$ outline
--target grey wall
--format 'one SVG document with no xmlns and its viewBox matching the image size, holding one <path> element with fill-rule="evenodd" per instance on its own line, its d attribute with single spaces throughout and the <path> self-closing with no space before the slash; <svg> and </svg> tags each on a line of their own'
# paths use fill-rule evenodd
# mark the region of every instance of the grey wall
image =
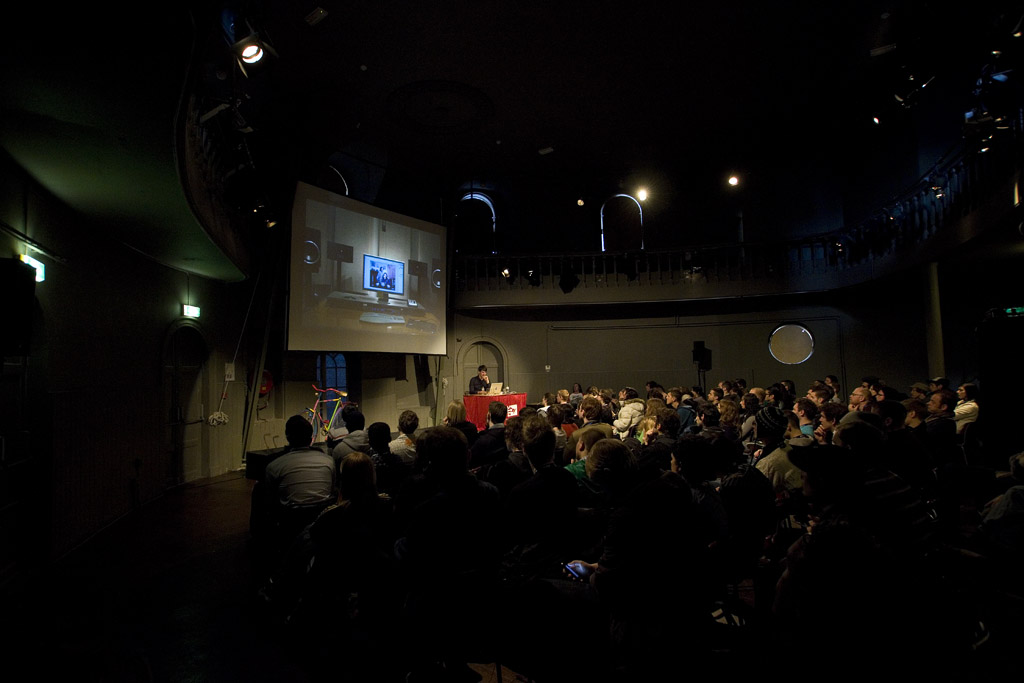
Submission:
<svg viewBox="0 0 1024 683">
<path fill-rule="evenodd" d="M 188 298 L 202 309 L 202 318 L 195 324 L 209 352 L 205 362 L 184 391 L 183 419 L 196 422 L 219 407 L 226 363 L 233 359 L 251 289 L 247 284 L 227 285 L 168 268 L 104 236 L 106 232 L 65 207 L 6 158 L 0 158 L 0 222 L 40 244 L 59 259 L 33 252 L 47 266 L 46 281 L 36 285 L 33 320 L 4 320 L 0 325 L 32 325 L 32 348 L 23 373 L 16 364 L 5 364 L 3 434 L 11 479 L 6 479 L 0 524 L 19 528 L 0 542 L 27 532 L 46 554 L 60 555 L 126 513 L 187 478 L 210 477 L 242 466 L 241 434 L 245 399 L 246 357 L 241 355 L 223 407 L 232 420 L 225 426 L 192 425 L 185 453 L 176 456 L 171 445 L 167 342 L 174 327 L 183 323 L 181 306 Z M 0 258 L 17 258 L 27 247 L 7 230 L 0 234 Z M 0 547 L 0 553 L 16 558 L 25 548 Z"/>
<path fill-rule="evenodd" d="M 570 320 L 559 318 L 565 312 L 518 311 L 457 314 L 450 346 L 445 401 L 460 395 L 470 380 L 459 359 L 473 353 L 473 343 L 493 343 L 506 355 L 505 380 L 516 391 L 527 391 L 529 402 L 538 402 L 545 391 L 571 387 L 573 382 L 617 389 L 629 384 L 640 389 L 651 378 L 667 387 L 678 384 L 693 384 L 698 380 L 691 353 L 694 341 L 703 341 L 713 352 L 712 367 L 706 378 L 711 386 L 723 379 L 745 378 L 750 386 L 766 386 L 781 379 L 793 379 L 801 390 L 827 374 L 837 374 L 847 390 L 864 375 L 877 374 L 905 392 L 911 383 L 927 377 L 923 329 L 923 302 L 912 301 L 906 307 L 887 305 L 879 292 L 865 291 L 834 297 L 839 305 L 824 305 L 816 301 L 800 304 L 801 297 L 746 302 L 738 308 L 735 303 L 718 305 L 722 312 L 706 311 L 631 318 L 628 309 L 618 309 L 618 316 Z M 768 338 L 777 325 L 789 322 L 802 323 L 815 337 L 814 355 L 802 365 L 787 365 L 775 360 L 768 351 Z"/>
</svg>

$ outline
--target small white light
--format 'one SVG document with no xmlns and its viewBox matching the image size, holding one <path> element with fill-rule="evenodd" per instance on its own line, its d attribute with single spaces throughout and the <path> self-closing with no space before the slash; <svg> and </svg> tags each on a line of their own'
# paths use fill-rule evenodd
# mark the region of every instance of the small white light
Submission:
<svg viewBox="0 0 1024 683">
<path fill-rule="evenodd" d="M 45 279 L 45 266 L 43 263 L 32 257 L 27 255 L 21 255 L 20 260 L 34 268 L 36 272 L 35 279 L 36 282 L 43 282 Z"/>
<path fill-rule="evenodd" d="M 194 306 L 187 304 L 183 304 L 183 313 L 184 317 L 193 318 L 200 318 L 200 307 Z"/>
<path fill-rule="evenodd" d="M 504 268 L 501 272 L 501 273 L 504 277 L 508 278 L 510 274 L 510 272 L 508 268 Z"/>
<path fill-rule="evenodd" d="M 256 63 L 261 60 L 263 56 L 263 50 L 256 42 L 248 45 L 243 48 L 241 55 L 243 62 L 250 64 Z"/>
<path fill-rule="evenodd" d="M 646 189 L 640 189 L 637 194 L 637 198 L 641 201 L 645 201 L 648 197 L 648 193 L 647 193 Z"/>
<path fill-rule="evenodd" d="M 880 124 L 880 119 L 877 117 L 873 117 L 873 123 L 877 125 Z"/>
<path fill-rule="evenodd" d="M 731 186 L 737 186 L 739 183 L 739 178 L 736 176 L 732 176 L 728 178 L 728 184 Z"/>
</svg>

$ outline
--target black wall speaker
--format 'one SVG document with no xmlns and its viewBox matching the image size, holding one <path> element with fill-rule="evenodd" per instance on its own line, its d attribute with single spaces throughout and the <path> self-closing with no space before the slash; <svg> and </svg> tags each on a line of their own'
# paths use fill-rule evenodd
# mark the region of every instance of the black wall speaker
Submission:
<svg viewBox="0 0 1024 683">
<path fill-rule="evenodd" d="M 694 341 L 692 353 L 693 363 L 697 364 L 699 369 L 705 371 L 712 369 L 712 354 L 711 350 L 705 347 L 705 341 Z"/>
</svg>

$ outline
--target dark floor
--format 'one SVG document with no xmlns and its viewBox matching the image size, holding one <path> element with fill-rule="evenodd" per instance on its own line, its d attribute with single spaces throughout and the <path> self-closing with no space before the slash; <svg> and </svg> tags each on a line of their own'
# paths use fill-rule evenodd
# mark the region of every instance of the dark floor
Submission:
<svg viewBox="0 0 1024 683">
<path fill-rule="evenodd" d="M 4 612 L 8 627 L 5 642 L 11 649 L 3 670 L 24 672 L 8 680 L 47 680 L 67 675 L 78 681 L 147 682 L 154 681 L 310 681 L 315 676 L 296 660 L 293 649 L 282 642 L 282 632 L 272 627 L 256 594 L 262 582 L 250 555 L 249 514 L 252 483 L 239 471 L 173 490 L 107 529 L 48 570 L 23 582 L 25 587 Z M 494 675 L 493 665 L 473 665 L 487 683 Z M 520 677 L 503 668 L 503 681 L 515 681 Z"/>
<path fill-rule="evenodd" d="M 260 631 L 253 609 L 254 578 L 247 551 L 250 481 L 238 472 L 172 491 L 110 527 L 52 568 L 46 577 L 35 577 L 23 598 L 30 621 L 22 654 L 31 657 L 33 678 L 47 678 L 46 673 L 68 673 L 86 681 L 304 680 L 302 672 L 281 656 L 266 633 Z"/>
<path fill-rule="evenodd" d="M 2 611 L 8 626 L 3 641 L 10 650 L 2 670 L 19 672 L 6 680 L 46 680 L 68 675 L 78 681 L 148 682 L 157 681 L 312 681 L 325 677 L 297 661 L 295 642 L 285 644 L 281 630 L 272 626 L 257 596 L 262 580 L 251 561 L 248 524 L 252 482 L 238 472 L 173 490 L 117 523 L 38 576 L 28 578 L 20 595 Z M 972 662 L 949 680 L 984 680 L 1004 669 L 1007 653 L 1017 650 L 1006 641 L 1018 639 L 999 627 L 994 634 L 998 656 Z M 472 664 L 486 683 L 494 679 L 494 664 Z M 503 681 L 526 680 L 503 666 Z M 365 680 L 397 680 L 393 674 L 364 676 Z M 1009 612 L 1022 614 L 1019 605 Z M 395 634 L 398 643 L 407 635 Z"/>
</svg>

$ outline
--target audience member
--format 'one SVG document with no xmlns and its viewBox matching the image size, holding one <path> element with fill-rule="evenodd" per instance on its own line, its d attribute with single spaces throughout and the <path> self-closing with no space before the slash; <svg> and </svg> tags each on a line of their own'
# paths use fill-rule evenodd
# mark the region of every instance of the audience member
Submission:
<svg viewBox="0 0 1024 683">
<path fill-rule="evenodd" d="M 522 446 L 532 471 L 530 478 L 515 486 L 505 499 L 505 528 L 511 542 L 517 548 L 515 560 L 520 573 L 526 569 L 532 574 L 538 574 L 550 568 L 563 553 L 569 551 L 580 488 L 573 475 L 554 464 L 555 444 L 554 433 L 545 419 L 537 416 L 524 421 L 521 432 Z"/>
<path fill-rule="evenodd" d="M 321 450 L 310 445 L 314 428 L 303 416 L 294 415 L 285 423 L 285 435 L 288 445 L 284 453 L 271 460 L 266 466 L 263 478 L 253 489 L 252 498 L 251 527 L 254 538 L 267 552 L 266 559 L 273 564 L 290 542 L 326 507 L 334 502 L 336 497 L 336 462 Z"/>
<path fill-rule="evenodd" d="M 741 443 L 746 443 L 754 439 L 754 430 L 756 422 L 756 415 L 760 407 L 760 401 L 755 393 L 750 392 L 744 395 L 741 399 L 740 406 L 742 410 L 742 416 L 743 420 L 740 431 L 740 439 Z"/>
<path fill-rule="evenodd" d="M 405 410 L 400 414 L 398 423 L 399 431 L 398 437 L 389 443 L 389 450 L 407 464 L 412 464 L 415 460 L 415 433 L 419 426 L 419 418 L 416 412 L 411 410 Z"/>
<path fill-rule="evenodd" d="M 405 462 L 391 451 L 389 445 L 391 441 L 391 427 L 385 422 L 374 422 L 367 428 L 368 442 L 368 447 L 365 452 L 369 455 L 375 470 L 376 484 L 379 491 L 390 494 L 394 493 L 405 478 L 412 470 L 412 463 Z"/>
<path fill-rule="evenodd" d="M 809 437 L 813 437 L 815 428 L 818 418 L 818 413 L 819 405 L 809 398 L 801 398 L 796 401 L 794 411 L 798 419 L 800 432 Z"/>
<path fill-rule="evenodd" d="M 962 435 L 966 426 L 978 420 L 979 410 L 977 385 L 970 383 L 964 383 L 957 390 L 957 395 L 959 399 L 954 408 L 954 417 L 957 433 Z"/>
<path fill-rule="evenodd" d="M 341 462 L 346 455 L 356 451 L 365 452 L 369 445 L 368 438 L 365 428 L 365 418 L 362 412 L 357 409 L 349 412 L 343 411 L 343 417 L 348 433 L 334 443 L 331 453 L 339 469 Z"/>
<path fill-rule="evenodd" d="M 500 460 L 507 459 L 508 453 L 504 432 L 508 409 L 506 405 L 498 401 L 491 401 L 488 407 L 485 430 L 479 433 L 477 440 L 470 449 L 470 467 L 475 468 L 486 465 L 490 465 Z"/>
<path fill-rule="evenodd" d="M 478 623 L 481 596 L 496 595 L 501 548 L 499 494 L 494 486 L 476 479 L 467 470 L 468 448 L 464 433 L 450 426 L 426 428 L 418 435 L 416 445 L 418 458 L 423 461 L 423 470 L 409 479 L 395 500 L 400 522 L 404 522 L 394 552 L 407 589 L 403 610 L 405 621 L 399 631 L 416 635 L 403 647 L 411 650 L 415 671 L 441 659 L 447 670 L 463 671 L 468 653 L 480 648 L 480 638 L 486 634 Z"/>
<path fill-rule="evenodd" d="M 926 402 L 931 392 L 929 385 L 922 382 L 913 383 L 910 388 L 909 398 L 915 400 Z"/>
<path fill-rule="evenodd" d="M 956 438 L 956 424 L 954 418 L 955 397 L 952 392 L 947 389 L 938 389 L 931 394 L 927 406 L 929 415 L 925 421 L 925 431 L 926 443 L 931 450 L 937 466 L 941 467 L 957 463 L 959 448 Z"/>
<path fill-rule="evenodd" d="M 573 458 L 581 433 L 587 430 L 598 430 L 605 438 L 613 436 L 613 429 L 611 425 L 600 422 L 601 404 L 597 397 L 587 396 L 581 402 L 577 414 L 583 423 L 580 428 L 569 434 L 563 454 L 563 462 L 568 462 Z"/>
<path fill-rule="evenodd" d="M 870 390 L 866 387 L 863 386 L 855 388 L 851 393 L 848 408 L 850 412 L 862 411 L 867 410 L 871 401 L 871 397 Z"/>
<path fill-rule="evenodd" d="M 847 408 L 844 404 L 830 402 L 822 407 L 817 426 L 814 431 L 814 437 L 817 443 L 824 445 L 831 444 L 834 431 L 839 422 L 848 412 Z"/>
<path fill-rule="evenodd" d="M 445 417 L 443 420 L 443 425 L 455 428 L 463 432 L 467 438 L 467 442 L 471 448 L 478 438 L 478 431 L 475 425 L 467 420 L 465 405 L 461 400 L 453 400 L 448 404 Z"/>
</svg>

